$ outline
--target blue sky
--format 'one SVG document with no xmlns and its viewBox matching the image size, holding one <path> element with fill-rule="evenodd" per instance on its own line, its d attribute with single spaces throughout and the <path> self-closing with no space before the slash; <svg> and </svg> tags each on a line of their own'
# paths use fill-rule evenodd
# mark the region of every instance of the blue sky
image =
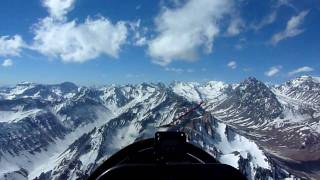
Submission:
<svg viewBox="0 0 320 180">
<path fill-rule="evenodd" d="M 301 75 L 309 75 L 320 76 L 320 37 L 319 33 L 320 25 L 320 1 L 280 0 L 263 1 L 245 0 L 170 0 L 155 1 L 145 0 L 128 1 L 108 0 L 2 0 L 0 8 L 0 85 L 13 84 L 24 81 L 29 81 L 41 83 L 56 83 L 68 81 L 83 85 L 91 85 L 135 83 L 146 82 L 197 81 L 202 82 L 212 80 L 219 80 L 227 82 L 238 82 L 249 76 L 254 76 L 265 82 L 279 83 Z"/>
</svg>

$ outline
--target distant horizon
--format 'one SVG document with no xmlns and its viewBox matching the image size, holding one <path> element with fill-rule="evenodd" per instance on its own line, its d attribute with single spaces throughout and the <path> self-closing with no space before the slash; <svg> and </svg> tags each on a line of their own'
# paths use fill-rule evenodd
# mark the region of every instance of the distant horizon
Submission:
<svg viewBox="0 0 320 180">
<path fill-rule="evenodd" d="M 44 83 L 38 82 L 24 81 L 13 84 L 0 84 L 0 87 L 12 87 L 16 86 L 20 84 L 27 83 L 39 85 L 59 85 L 65 83 L 71 83 L 77 86 L 82 87 L 98 87 L 109 86 L 116 85 L 114 86 L 131 85 L 139 85 L 144 83 L 153 84 L 158 84 L 160 83 L 165 85 L 168 86 L 173 83 L 181 83 L 179 82 L 186 83 L 194 83 L 205 84 L 211 82 L 222 82 L 226 84 L 238 84 L 247 79 L 252 77 L 253 78 L 257 79 L 258 81 L 262 82 L 267 85 L 279 85 L 298 78 L 305 77 L 310 77 L 315 78 L 320 80 L 320 77 L 316 76 L 308 75 L 300 75 L 302 76 L 298 76 L 292 77 L 289 79 L 279 83 L 275 83 L 267 82 L 261 80 L 253 76 L 249 76 L 237 82 L 228 82 L 217 80 L 213 80 L 193 81 L 185 81 L 173 80 L 169 82 L 155 81 L 146 82 L 128 83 L 114 83 L 96 84 L 88 85 L 80 84 L 75 82 L 69 81 L 58 82 L 52 83 Z"/>
</svg>

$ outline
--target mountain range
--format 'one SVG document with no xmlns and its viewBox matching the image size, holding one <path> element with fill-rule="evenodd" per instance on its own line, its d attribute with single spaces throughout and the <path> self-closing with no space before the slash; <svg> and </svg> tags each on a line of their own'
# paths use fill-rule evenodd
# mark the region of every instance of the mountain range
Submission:
<svg viewBox="0 0 320 180">
<path fill-rule="evenodd" d="M 153 137 L 156 131 L 180 130 L 187 133 L 189 142 L 205 150 L 221 162 L 237 168 L 250 179 L 320 179 L 320 77 L 301 76 L 279 85 L 267 85 L 251 76 L 237 84 L 229 84 L 217 81 L 210 81 L 206 83 L 186 82 L 175 82 L 169 85 L 158 83 L 145 83 L 133 85 L 110 85 L 97 88 L 78 86 L 69 82 L 53 85 L 49 85 L 24 82 L 13 86 L 0 88 L 0 179 L 85 179 L 98 165 L 120 149 L 138 140 Z M 204 102 L 201 107 L 188 114 L 178 121 L 173 120 L 197 105 L 200 102 Z M 174 126 L 165 128 L 158 127 L 174 122 Z"/>
</svg>

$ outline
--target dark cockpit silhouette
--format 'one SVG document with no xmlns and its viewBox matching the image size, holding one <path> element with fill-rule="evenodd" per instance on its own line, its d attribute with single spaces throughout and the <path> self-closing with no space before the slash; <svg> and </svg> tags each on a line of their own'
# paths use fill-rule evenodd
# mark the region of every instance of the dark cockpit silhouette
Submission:
<svg viewBox="0 0 320 180">
<path fill-rule="evenodd" d="M 124 148 L 109 158 L 94 171 L 89 178 L 90 180 L 101 179 L 152 179 L 218 179 L 216 180 L 223 179 L 228 180 L 234 179 L 245 180 L 246 178 L 236 169 L 228 165 L 222 164 L 205 151 L 187 142 L 186 134 L 182 132 L 157 132 L 154 138 L 147 139 L 136 142 Z"/>
</svg>

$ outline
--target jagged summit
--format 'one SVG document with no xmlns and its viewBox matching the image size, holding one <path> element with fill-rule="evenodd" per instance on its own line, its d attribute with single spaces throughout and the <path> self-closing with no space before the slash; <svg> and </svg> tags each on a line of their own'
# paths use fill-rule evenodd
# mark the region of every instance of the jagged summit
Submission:
<svg viewBox="0 0 320 180">
<path fill-rule="evenodd" d="M 309 85 L 318 84 L 320 83 L 320 79 L 319 77 L 305 76 L 302 76 L 298 77 L 292 80 L 287 81 L 285 84 L 288 85 L 296 86 L 305 85 Z"/>
<path fill-rule="evenodd" d="M 288 81 L 285 83 L 281 85 L 276 88 L 281 94 L 288 96 L 291 98 L 303 101 L 310 103 L 315 103 L 319 105 L 320 101 L 320 82 L 318 77 L 304 76 L 302 76 L 295 79 Z"/>
</svg>

